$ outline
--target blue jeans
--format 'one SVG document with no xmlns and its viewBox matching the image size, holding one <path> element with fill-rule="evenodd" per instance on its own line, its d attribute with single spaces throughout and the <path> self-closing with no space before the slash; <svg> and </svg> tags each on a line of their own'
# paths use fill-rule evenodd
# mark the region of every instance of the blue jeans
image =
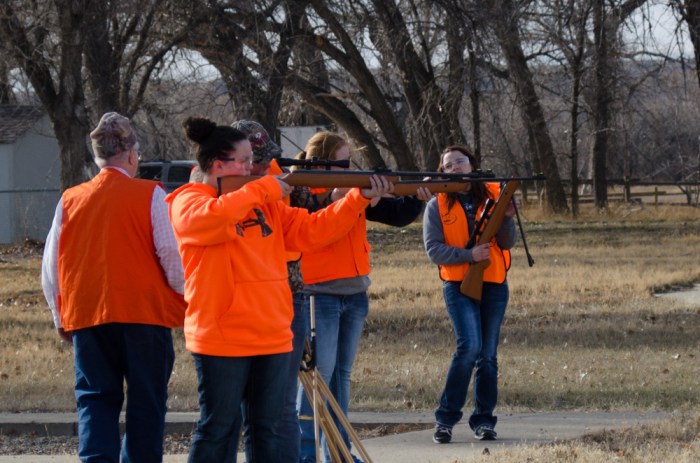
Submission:
<svg viewBox="0 0 700 463">
<path fill-rule="evenodd" d="M 282 453 L 288 461 L 295 462 L 299 460 L 300 444 L 300 431 L 296 407 L 297 393 L 297 381 L 300 368 L 304 345 L 304 341 L 308 332 L 308 315 L 305 305 L 306 296 L 302 293 L 294 293 L 293 298 L 294 317 L 291 326 L 293 334 L 293 350 L 290 357 L 289 372 L 286 385 L 285 398 L 282 414 L 277 426 L 277 432 L 279 436 L 279 445 Z M 243 422 L 243 438 L 245 445 L 247 461 L 251 461 L 251 439 L 245 407 L 242 407 Z M 237 446 L 232 445 L 228 452 L 227 463 L 237 463 Z M 241 424 L 240 419 L 234 426 L 234 432 L 238 435 Z"/>
<path fill-rule="evenodd" d="M 168 381 L 172 372 L 174 357 L 171 329 L 152 325 L 111 323 L 73 331 L 72 335 L 74 350 L 75 382 L 75 394 L 78 413 L 79 457 L 82 462 L 119 462 L 120 454 L 123 462 L 161 462 L 163 457 L 163 440 Z M 119 416 L 124 399 L 123 381 L 127 381 L 126 428 L 121 444 L 119 429 Z"/>
<path fill-rule="evenodd" d="M 360 339 L 364 323 L 368 313 L 368 297 L 366 292 L 345 296 L 338 296 L 322 294 L 315 295 L 316 354 L 316 363 L 318 371 L 345 415 L 348 411 L 350 398 L 350 379 L 352 367 Z M 313 422 L 313 409 L 300 386 L 298 399 L 299 421 L 301 432 L 301 462 L 316 462 Z M 334 415 L 334 420 L 339 429 L 348 449 L 350 449 L 350 442 L 346 432 Z M 322 440 L 325 461 L 330 463 L 330 457 L 324 436 Z M 311 306 L 308 301 L 305 306 Z"/>
<path fill-rule="evenodd" d="M 296 463 L 299 459 L 300 449 L 300 431 L 297 413 L 297 390 L 298 378 L 304 347 L 304 341 L 307 336 L 309 327 L 308 309 L 305 305 L 306 297 L 302 292 L 293 294 L 294 317 L 292 322 L 293 342 L 293 349 L 290 359 L 290 366 L 286 384 L 285 399 L 282 416 L 277 428 L 279 435 L 281 448 L 288 461 Z"/>
<path fill-rule="evenodd" d="M 484 283 L 481 303 L 461 294 L 459 290 L 460 282 L 443 282 L 443 290 L 447 311 L 451 320 L 456 339 L 456 350 L 447 374 L 446 382 L 435 417 L 438 424 L 451 427 L 458 423 L 463 416 L 462 409 L 465 404 L 472 371 L 474 371 L 474 409 L 469 420 L 469 425 L 473 429 L 482 424 L 488 423 L 495 427 L 497 419 L 493 414 L 496 405 L 498 393 L 497 376 L 498 376 L 497 351 L 501 325 L 504 317 L 509 295 L 507 283 L 500 284 Z"/>
<path fill-rule="evenodd" d="M 279 374 L 289 368 L 289 353 L 243 357 L 222 357 L 193 354 L 199 384 L 198 389 L 199 395 L 200 417 L 194 433 L 188 462 L 223 462 L 231 458 L 230 452 L 237 448 L 239 436 L 241 408 L 245 410 L 249 440 L 249 452 L 248 463 L 274 463 L 286 461 L 279 451 L 279 441 L 276 431 L 284 400 L 286 375 Z"/>
</svg>

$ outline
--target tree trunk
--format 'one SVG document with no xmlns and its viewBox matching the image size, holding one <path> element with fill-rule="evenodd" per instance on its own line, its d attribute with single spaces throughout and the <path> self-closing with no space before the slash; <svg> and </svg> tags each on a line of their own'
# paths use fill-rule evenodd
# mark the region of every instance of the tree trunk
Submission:
<svg viewBox="0 0 700 463">
<path fill-rule="evenodd" d="M 87 177 L 87 168 L 91 163 L 92 158 L 85 142 L 88 138 L 89 128 L 84 99 L 82 75 L 82 58 L 84 39 L 84 24 L 85 0 L 55 0 L 56 7 L 55 11 L 43 11 L 43 16 L 39 17 L 39 13 L 31 11 L 22 11 L 23 14 L 37 13 L 37 21 L 46 21 L 42 26 L 52 31 L 58 39 L 59 48 L 58 57 L 46 51 L 45 37 L 39 37 L 24 28 L 23 23 L 17 16 L 17 10 L 7 2 L 0 3 L 0 35 L 15 60 L 27 76 L 52 122 L 59 146 L 61 165 L 60 185 L 63 190 L 85 181 Z M 54 13 L 57 20 L 57 30 L 49 21 Z"/>
<path fill-rule="evenodd" d="M 392 109 L 388 103 L 384 94 L 377 84 L 374 76 L 367 66 L 363 56 L 355 46 L 353 42 L 338 19 L 326 6 L 324 2 L 312 0 L 311 3 L 316 11 L 323 19 L 336 36 L 343 49 L 337 48 L 323 37 L 314 35 L 311 31 L 307 32 L 306 40 L 309 45 L 315 46 L 334 60 L 347 72 L 353 76 L 359 88 L 369 107 L 366 111 L 376 123 L 384 136 L 387 147 L 400 170 L 417 170 L 415 158 L 406 141 L 402 129 L 397 123 Z M 348 126 L 336 121 L 347 131 L 362 132 L 364 128 L 359 120 L 355 117 L 359 126 Z M 344 104 L 337 98 L 332 98 L 336 100 L 333 104 Z M 329 98 L 324 98 L 325 102 L 331 102 Z M 372 142 L 368 147 L 376 145 Z"/>
<path fill-rule="evenodd" d="M 90 177 L 90 169 L 94 164 L 93 157 L 88 148 L 86 140 L 89 129 L 85 114 L 83 114 L 84 124 L 77 123 L 79 116 L 73 113 L 70 106 L 64 106 L 57 109 L 51 120 L 61 153 L 61 169 L 60 182 L 62 191 L 83 182 Z"/>
<path fill-rule="evenodd" d="M 480 105 L 480 95 L 478 83 L 478 68 L 471 38 L 468 42 L 469 72 L 469 92 L 471 107 L 471 112 L 473 139 L 473 153 L 477 160 L 481 163 L 481 128 Z"/>
<path fill-rule="evenodd" d="M 573 217 L 577 217 L 579 210 L 579 202 L 578 189 L 579 185 L 578 176 L 578 118 L 580 99 L 580 95 L 581 75 L 580 71 L 577 67 L 573 72 L 571 117 L 570 136 L 570 151 L 571 163 L 570 168 L 571 190 L 571 205 Z"/>
<path fill-rule="evenodd" d="M 555 155 L 545 118 L 522 47 L 517 26 L 517 19 L 512 3 L 504 0 L 494 13 L 493 20 L 496 25 L 496 33 L 508 65 L 519 100 L 519 108 L 523 123 L 528 133 L 528 139 L 535 171 L 542 171 L 546 177 L 547 201 L 550 208 L 553 212 L 560 213 L 568 211 L 566 196 L 561 180 Z"/>
<path fill-rule="evenodd" d="M 91 89 L 93 109 L 98 118 L 103 114 L 110 111 L 114 111 L 124 114 L 124 109 L 119 106 L 119 63 L 115 63 L 109 33 L 109 11 L 110 3 L 102 1 L 89 1 L 86 15 L 89 25 L 86 30 L 85 65 L 88 81 Z"/>
<path fill-rule="evenodd" d="M 696 63 L 695 69 L 699 84 L 700 84 L 700 0 L 685 0 L 685 2 L 681 2 L 681 7 L 682 15 L 688 26 L 690 38 L 694 48 L 695 63 Z"/>
<path fill-rule="evenodd" d="M 607 207 L 607 174 L 606 163 L 608 139 L 608 132 L 610 124 L 611 83 L 610 74 L 611 69 L 610 64 L 608 33 L 606 24 L 604 0 L 594 0 L 593 12 L 595 48 L 595 102 L 593 118 L 594 133 L 593 156 L 593 180 L 595 203 L 596 207 L 600 209 Z"/>
<path fill-rule="evenodd" d="M 4 60 L 0 60 L 0 104 L 5 105 L 11 104 L 15 104 L 16 100 L 13 91 L 12 87 L 10 85 L 8 77 L 8 69 L 7 64 Z"/>
<path fill-rule="evenodd" d="M 356 141 L 365 148 L 362 152 L 363 156 L 372 169 L 383 169 L 387 167 L 369 132 L 365 129 L 363 124 L 358 119 L 354 112 L 350 111 L 343 103 L 334 97 L 325 93 L 322 89 L 315 87 L 306 81 L 298 77 L 290 76 L 290 83 L 299 93 L 310 106 L 338 124 Z"/>
</svg>

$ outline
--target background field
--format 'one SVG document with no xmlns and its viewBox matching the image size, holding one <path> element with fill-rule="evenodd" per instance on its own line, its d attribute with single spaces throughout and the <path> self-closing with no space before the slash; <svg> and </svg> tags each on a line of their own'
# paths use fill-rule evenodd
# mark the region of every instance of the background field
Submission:
<svg viewBox="0 0 700 463">
<path fill-rule="evenodd" d="M 654 292 L 687 286 L 700 279 L 700 211 L 696 208 L 667 206 L 656 208 L 632 209 L 622 206 L 602 216 L 591 212 L 575 222 L 561 217 L 542 217 L 537 210 L 523 210 L 528 242 L 537 264 L 529 269 L 521 243 L 515 250 L 510 274 L 511 300 L 503 329 L 499 360 L 501 368 L 500 411 L 581 409 L 594 410 L 694 410 L 698 409 L 700 366 L 700 307 L 653 296 Z M 373 226 L 368 233 L 374 247 L 370 313 L 354 370 L 352 408 L 358 410 L 427 410 L 434 409 L 452 353 L 453 338 L 444 307 L 436 268 L 428 262 L 422 247 L 420 223 L 401 229 Z M 3 249 L 0 259 L 0 408 L 4 411 L 62 411 L 74 409 L 71 349 L 56 336 L 39 285 L 41 248 L 35 245 Z M 184 350 L 181 330 L 176 330 L 177 360 L 171 381 L 170 410 L 197 410 L 196 381 L 189 354 Z"/>
<path fill-rule="evenodd" d="M 529 269 L 521 242 L 516 247 L 509 277 L 511 297 L 499 352 L 501 393 L 497 413 L 559 410 L 674 411 L 674 418 L 652 426 L 603 432 L 577 441 L 536 447 L 518 447 L 499 454 L 498 462 L 593 462 L 604 461 L 647 462 L 656 461 L 695 462 L 700 458 L 700 360 L 700 305 L 657 296 L 653 293 L 687 288 L 700 280 L 700 210 L 691 207 L 620 205 L 603 214 L 586 209 L 578 220 L 545 216 L 537 209 L 523 209 L 528 243 L 537 264 Z M 420 223 L 401 229 L 372 225 L 368 233 L 373 249 L 371 308 L 353 373 L 352 410 L 432 410 L 436 405 L 453 349 L 452 331 L 445 312 L 436 268 L 428 262 L 422 247 Z M 41 245 L 0 248 L 0 412 L 74 411 L 71 349 L 56 336 L 40 287 Z M 171 381 L 169 407 L 175 411 L 197 411 L 196 382 L 191 358 L 184 348 L 181 330 L 176 330 L 176 362 Z M 491 461 L 486 454 L 478 462 Z"/>
</svg>

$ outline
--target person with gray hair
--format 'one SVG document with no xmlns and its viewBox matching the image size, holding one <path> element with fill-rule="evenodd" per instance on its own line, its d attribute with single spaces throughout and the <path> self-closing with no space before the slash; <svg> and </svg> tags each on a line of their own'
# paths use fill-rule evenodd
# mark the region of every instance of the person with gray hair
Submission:
<svg viewBox="0 0 700 463">
<path fill-rule="evenodd" d="M 135 178 L 139 161 L 137 136 L 128 118 L 113 112 L 105 113 L 90 135 L 96 163 L 101 170 L 93 179 L 66 190 L 59 201 L 45 247 L 42 265 L 42 287 L 59 336 L 74 347 L 75 393 L 78 412 L 79 457 L 82 462 L 105 461 L 122 462 L 160 462 L 163 457 L 163 440 L 168 381 L 173 368 L 174 356 L 171 328 L 183 326 L 185 309 L 183 269 L 168 214 L 164 190 L 157 182 Z M 120 443 L 119 417 L 124 399 L 124 380 L 128 385 L 126 396 L 126 430 Z"/>
</svg>

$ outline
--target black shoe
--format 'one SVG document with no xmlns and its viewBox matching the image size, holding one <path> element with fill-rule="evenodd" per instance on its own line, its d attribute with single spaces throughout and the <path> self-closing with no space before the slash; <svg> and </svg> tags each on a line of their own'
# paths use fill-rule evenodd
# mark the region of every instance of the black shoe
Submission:
<svg viewBox="0 0 700 463">
<path fill-rule="evenodd" d="M 435 430 L 433 437 L 433 441 L 438 444 L 450 443 L 452 438 L 452 428 L 450 427 L 440 425 L 436 425 Z"/>
<path fill-rule="evenodd" d="M 488 423 L 484 423 L 476 427 L 474 431 L 474 434 L 477 439 L 489 441 L 496 440 L 497 434 L 492 425 Z"/>
</svg>

